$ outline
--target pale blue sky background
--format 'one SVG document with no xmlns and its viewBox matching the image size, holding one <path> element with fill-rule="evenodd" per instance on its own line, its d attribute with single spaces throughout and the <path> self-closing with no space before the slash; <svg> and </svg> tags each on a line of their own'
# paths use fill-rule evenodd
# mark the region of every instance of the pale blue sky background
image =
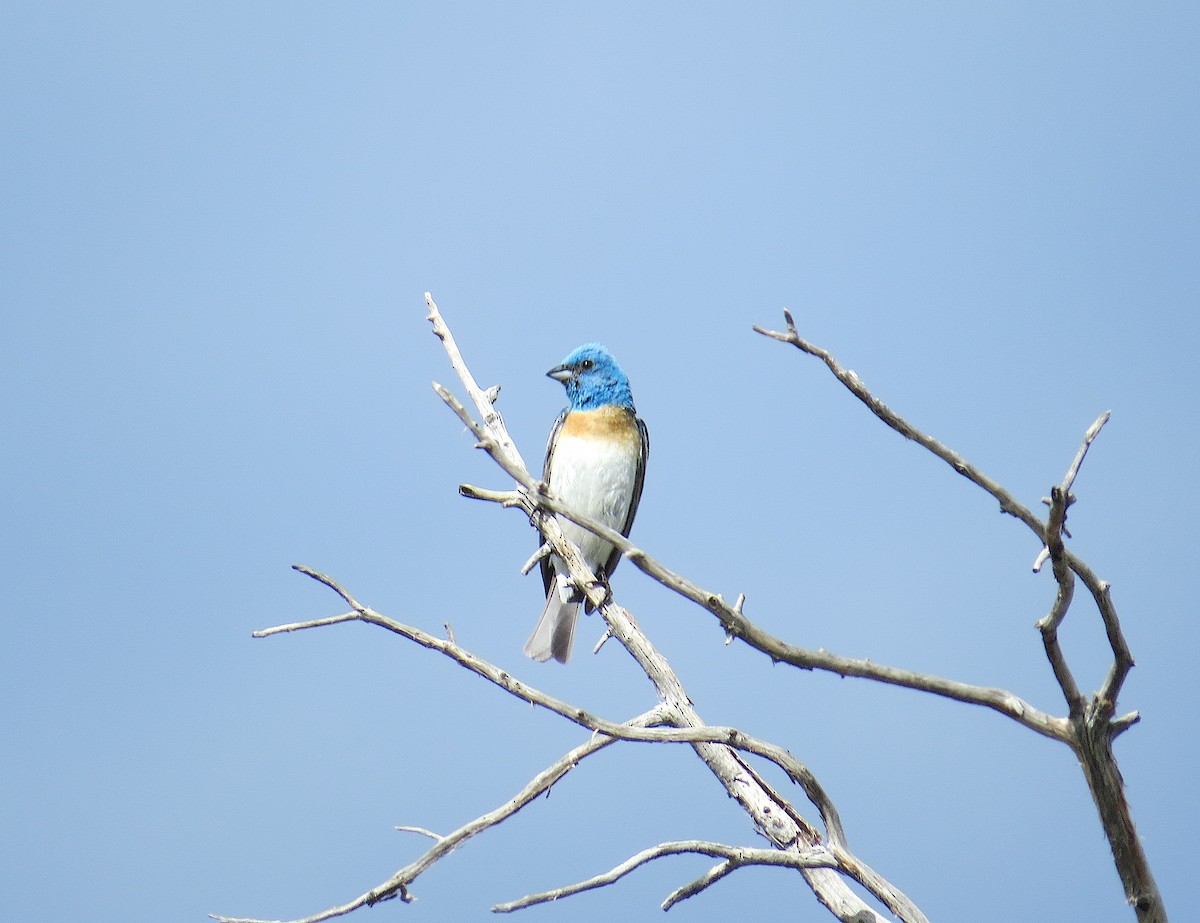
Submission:
<svg viewBox="0 0 1200 923">
<path fill-rule="evenodd" d="M 1132 805 L 1168 906 L 1180 919 L 1196 904 L 1195 683 L 1198 525 L 1196 399 L 1200 8 L 1190 3 L 447 4 L 6 4 L 0 10 L 0 279 L 3 285 L 0 600 L 0 917 L 24 921 L 202 921 L 207 913 L 300 916 L 361 893 L 426 848 L 399 823 L 446 831 L 502 802 L 583 733 L 497 692 L 441 658 L 362 625 L 252 641 L 251 629 L 342 611 L 334 595 L 287 569 L 297 561 L 331 573 L 371 606 L 431 631 L 450 621 L 460 642 L 542 688 L 615 720 L 646 710 L 653 694 L 616 645 L 587 656 L 599 628 L 588 622 L 569 668 L 525 662 L 519 650 L 541 607 L 540 581 L 517 574 L 535 539 L 519 515 L 457 498 L 458 483 L 506 484 L 428 387 L 452 376 L 424 319 L 423 290 L 433 290 L 481 382 L 504 385 L 500 406 L 526 457 L 536 461 L 564 395 L 543 373 L 583 340 L 605 341 L 627 369 L 655 447 L 635 538 L 667 564 L 730 598 L 745 591 L 748 615 L 792 642 L 1007 688 L 1058 713 L 1062 704 L 1032 625 L 1053 598 L 1050 576 L 1030 574 L 1037 541 L 976 488 L 878 423 L 814 361 L 750 332 L 792 307 L 802 332 L 855 369 L 880 397 L 1034 504 L 1063 473 L 1086 426 L 1106 407 L 1115 413 L 1078 479 L 1072 546 L 1111 582 L 1137 664 L 1120 703 L 1145 717 L 1117 746 Z M 711 618 L 623 566 L 614 587 L 682 676 L 702 715 L 775 740 L 811 766 L 840 805 L 852 846 L 938 920 L 1131 921 L 1087 792 L 1071 754 L 991 713 L 903 691 L 779 667 L 724 639 Z M 482 920 L 490 904 L 591 875 L 664 838 L 759 842 L 748 822 L 687 750 L 629 746 L 599 755 L 512 823 L 469 844 L 416 883 L 417 903 L 364 910 L 360 920 Z M 751 869 L 671 911 L 671 920 L 827 918 L 794 875 Z M 658 902 L 708 864 L 679 858 L 641 871 L 615 887 L 526 913 L 537 920 L 661 919 Z M 1081 595 L 1063 634 L 1082 686 L 1095 689 L 1108 663 L 1096 615 Z"/>
</svg>

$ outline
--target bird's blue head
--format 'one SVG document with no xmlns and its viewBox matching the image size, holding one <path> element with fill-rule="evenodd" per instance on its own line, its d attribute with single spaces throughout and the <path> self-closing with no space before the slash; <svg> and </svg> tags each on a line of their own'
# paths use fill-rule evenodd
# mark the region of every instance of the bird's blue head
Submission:
<svg viewBox="0 0 1200 923">
<path fill-rule="evenodd" d="M 622 407 L 631 411 L 635 410 L 627 377 L 610 353 L 601 344 L 587 343 L 575 349 L 557 366 L 546 374 L 564 384 L 572 410 L 588 410 L 610 405 Z"/>
</svg>

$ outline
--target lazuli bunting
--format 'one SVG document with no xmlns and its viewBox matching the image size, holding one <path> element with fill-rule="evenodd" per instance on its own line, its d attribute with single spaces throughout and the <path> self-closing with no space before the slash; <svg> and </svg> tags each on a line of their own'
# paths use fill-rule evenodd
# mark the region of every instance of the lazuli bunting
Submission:
<svg viewBox="0 0 1200 923">
<path fill-rule="evenodd" d="M 637 417 L 627 377 L 608 351 L 597 343 L 588 343 L 576 349 L 546 375 L 564 384 L 570 404 L 557 419 L 549 435 L 543 475 L 553 494 L 575 511 L 628 536 L 641 497 L 650 439 L 644 422 Z M 543 613 L 523 652 L 535 661 L 554 659 L 566 664 L 570 655 L 579 605 L 583 598 L 556 554 L 542 559 L 541 572 L 547 596 Z M 600 580 L 607 581 L 622 556 L 612 545 L 559 515 L 558 520 L 565 536 L 577 545 L 585 562 Z"/>
</svg>

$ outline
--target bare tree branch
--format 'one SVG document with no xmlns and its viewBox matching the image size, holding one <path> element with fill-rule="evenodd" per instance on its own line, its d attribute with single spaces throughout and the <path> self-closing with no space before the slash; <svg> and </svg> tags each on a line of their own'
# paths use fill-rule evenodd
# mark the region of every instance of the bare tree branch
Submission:
<svg viewBox="0 0 1200 923">
<path fill-rule="evenodd" d="M 837 810 L 811 771 L 785 749 L 744 733 L 733 727 L 705 725 L 665 728 L 643 723 L 636 724 L 612 722 L 514 679 L 503 669 L 473 654 L 453 641 L 440 639 L 418 628 L 401 623 L 360 604 L 333 579 L 303 565 L 293 565 L 294 569 L 328 586 L 360 609 L 339 616 L 286 624 L 256 631 L 252 635 L 257 638 L 352 621 L 361 621 L 379 626 L 451 658 L 470 671 L 493 683 L 523 701 L 546 708 L 589 731 L 615 739 L 637 742 L 693 744 L 698 743 L 718 743 L 761 757 L 776 765 L 795 783 L 800 785 L 821 815 L 829 842 L 844 848 L 845 835 Z M 665 709 L 654 724 L 671 723 L 674 717 Z"/>
<path fill-rule="evenodd" d="M 849 888 L 843 876 L 857 882 L 903 923 L 928 923 L 919 909 L 902 893 L 850 851 L 837 809 L 811 771 L 784 749 L 731 728 L 706 725 L 673 670 L 563 535 L 556 516 L 563 516 L 607 540 L 647 575 L 715 614 L 729 638 L 738 637 L 780 662 L 879 681 L 990 708 L 1043 735 L 1069 744 L 1078 755 L 1130 899 L 1144 923 L 1165 923 L 1165 910 L 1138 842 L 1110 742 L 1139 719 L 1136 711 L 1114 720 L 1117 696 L 1133 663 L 1107 585 L 1065 547 L 1067 511 L 1076 498 L 1070 493 L 1087 451 L 1107 420 L 1106 412 L 1089 428 L 1063 482 L 1052 489 L 1045 525 L 1003 488 L 957 454 L 912 426 L 871 394 L 853 371 L 844 370 L 828 352 L 803 341 L 786 311 L 787 333 L 755 330 L 822 359 L 836 377 L 889 426 L 933 452 L 996 499 L 1003 511 L 1023 521 L 1044 543 L 1034 570 L 1050 560 L 1058 593 L 1048 613 L 1038 622 L 1048 659 L 1070 708 L 1068 718 L 1053 717 L 1003 689 L 983 687 L 789 645 L 757 628 L 743 615 L 744 595 L 732 604 L 664 567 L 624 537 L 567 509 L 527 468 L 495 407 L 499 386 L 483 389 L 476 383 L 432 297 L 426 294 L 430 321 L 478 415 L 478 420 L 449 390 L 435 383 L 437 393 L 474 435 L 478 443 L 516 483 L 516 490 L 496 491 L 462 484 L 462 495 L 520 509 L 540 531 L 545 542 L 523 567 L 526 573 L 548 554 L 555 554 L 607 624 L 605 638 L 616 637 L 652 682 L 661 704 L 629 723 L 609 722 L 530 686 L 458 645 L 448 625 L 446 641 L 391 619 L 362 604 L 330 577 L 298 564 L 295 569 L 331 588 L 352 610 L 339 615 L 256 630 L 255 638 L 358 620 L 376 625 L 440 653 L 518 698 L 544 707 L 593 732 L 591 740 L 556 760 L 506 803 L 443 837 L 415 825 L 396 828 L 432 838 L 433 846 L 386 881 L 349 902 L 295 922 L 318 923 L 388 899 L 412 900 L 408 887 L 423 872 L 469 838 L 507 819 L 552 785 L 581 760 L 616 741 L 688 744 L 741 806 L 773 848 L 746 848 L 695 840 L 664 843 L 636 854 L 606 873 L 492 908 L 503 913 L 611 884 L 653 859 L 687 852 L 721 860 L 702 875 L 671 893 L 662 905 L 665 910 L 746 865 L 770 865 L 797 869 L 834 917 L 850 923 L 882 922 L 883 917 Z M 1071 604 L 1076 577 L 1088 588 L 1101 614 L 1113 653 L 1113 664 L 1102 687 L 1090 701 L 1079 691 L 1056 634 Z M 749 753 L 775 764 L 802 789 L 821 815 L 824 837 L 746 760 Z M 237 918 L 213 917 L 226 923 L 264 923 Z"/>
<path fill-rule="evenodd" d="M 1051 493 L 1047 532 L 1047 542 L 1045 549 L 1051 559 L 1057 587 L 1056 596 L 1049 612 L 1036 625 L 1042 635 L 1046 655 L 1068 705 L 1070 719 L 1076 719 L 1083 713 L 1084 699 L 1068 666 L 1058 640 L 1058 628 L 1065 617 L 1073 597 L 1075 576 L 1067 563 L 1062 535 L 1065 527 L 1066 511 L 1069 504 L 1068 494 L 1056 485 Z"/>
<path fill-rule="evenodd" d="M 1103 411 L 1085 432 L 1084 439 L 1074 459 L 1065 476 L 1061 486 L 1068 496 L 1070 502 L 1074 502 L 1070 493 L 1083 461 L 1091 445 L 1111 416 L 1111 411 Z"/>
<path fill-rule="evenodd" d="M 918 430 L 889 408 L 869 391 L 854 371 L 843 368 L 827 350 L 809 343 L 798 334 L 791 312 L 784 310 L 787 332 L 772 331 L 756 325 L 752 328 L 762 335 L 792 345 L 806 353 L 820 359 L 851 393 L 864 403 L 882 421 L 906 438 L 916 442 L 950 465 L 953 469 L 982 488 L 997 500 L 1002 511 L 1021 520 L 1040 536 L 1043 528 L 1036 516 L 1012 496 L 1006 489 L 976 468 L 964 458 L 935 439 Z"/>
<path fill-rule="evenodd" d="M 295 920 L 289 923 L 318 923 L 344 915 L 360 908 L 398 897 L 405 902 L 413 900 L 407 887 L 427 869 L 471 838 L 502 822 L 543 794 L 585 758 L 616 742 L 615 738 L 594 736 L 589 741 L 569 751 L 536 776 L 514 796 L 502 805 L 462 826 L 442 838 L 421 828 L 405 827 L 397 829 L 415 830 L 434 838 L 435 844 L 417 859 L 399 870 L 389 879 L 347 903 L 329 908 L 316 914 Z M 627 727 L 643 727 L 664 720 L 664 709 L 657 707 L 628 723 Z M 219 923 L 273 923 L 265 920 L 209 915 Z"/>
<path fill-rule="evenodd" d="M 771 866 L 797 869 L 836 868 L 839 864 L 828 851 L 820 846 L 808 854 L 761 848 L 737 847 L 708 841 L 687 840 L 662 843 L 643 850 L 606 872 L 576 883 L 526 896 L 517 900 L 495 905 L 491 910 L 501 913 L 507 913 L 612 884 L 643 865 L 665 856 L 688 854 L 699 854 L 724 859 L 719 867 L 725 870 L 719 877 L 744 866 Z M 677 890 L 663 903 L 664 910 L 682 898 Z M 715 877 L 707 880 L 703 886 L 692 889 L 686 896 L 692 896 L 715 881 Z"/>
<path fill-rule="evenodd" d="M 590 529 L 555 500 L 544 483 L 533 481 L 519 456 L 507 450 L 511 442 L 497 413 L 486 426 L 475 421 L 446 389 L 435 384 L 435 389 L 477 438 L 479 444 L 523 489 L 511 504 L 520 505 L 567 568 L 573 580 L 601 614 L 615 638 L 628 650 L 653 684 L 660 699 L 670 710 L 675 727 L 696 729 L 706 727 L 671 668 L 629 616 L 613 599 L 582 561 L 575 546 L 564 538 L 556 518 L 548 511 L 559 512 Z M 705 741 L 693 743 L 693 748 L 730 794 L 745 809 L 763 835 L 781 850 L 809 850 L 819 844 L 810 825 L 803 821 L 788 802 L 764 784 L 740 755 L 728 746 Z M 860 923 L 878 919 L 879 915 L 856 895 L 832 870 L 820 868 L 801 871 L 819 899 L 838 919 Z M 895 895 L 904 896 L 894 887 L 879 888 L 879 882 L 866 878 L 859 881 L 904 921 L 926 919 L 907 899 L 891 902 Z M 452 356 L 459 355 L 448 328 L 431 296 L 426 292 L 426 303 L 434 330 Z M 459 377 L 481 414 L 494 410 L 468 374 Z M 607 538 L 608 530 L 592 530 Z"/>
<path fill-rule="evenodd" d="M 732 860 L 724 860 L 711 868 L 694 880 L 672 892 L 661 904 L 661 909 L 667 911 L 680 902 L 696 895 L 730 874 L 739 867 Z"/>
<path fill-rule="evenodd" d="M 1048 658 L 1067 700 L 1073 733 L 1070 743 L 1077 755 L 1113 853 L 1114 859 L 1128 898 L 1140 920 L 1155 923 L 1166 920 L 1165 909 L 1135 827 L 1112 746 L 1113 739 L 1137 719 L 1135 714 L 1113 722 L 1117 696 L 1133 662 L 1108 591 L 1108 583 L 1100 582 L 1097 603 L 1113 653 L 1113 663 L 1104 683 L 1089 703 L 1078 690 L 1057 640 L 1057 629 L 1069 606 L 1074 577 L 1062 538 L 1068 509 L 1076 499 L 1071 490 L 1087 451 L 1110 416 L 1106 411 L 1087 429 L 1082 443 L 1061 484 L 1052 487 L 1047 528 L 1047 548 L 1059 589 L 1052 609 L 1038 624 L 1044 639 Z"/>
<path fill-rule="evenodd" d="M 868 390 L 855 372 L 843 368 L 829 352 L 806 341 L 798 333 L 791 312 L 784 310 L 787 332 L 772 331 L 755 325 L 752 329 L 763 335 L 791 345 L 822 360 L 834 375 L 882 421 L 905 437 L 918 443 L 990 494 L 999 502 L 1001 510 L 1021 520 L 1049 547 L 1047 527 L 1009 492 L 959 455 L 913 426 L 885 405 Z M 1066 563 L 1085 585 L 1094 598 L 1104 623 L 1114 655 L 1113 667 L 1102 690 L 1104 699 L 1114 708 L 1117 694 L 1133 662 L 1119 625 L 1119 620 L 1109 594 L 1109 585 L 1098 578 L 1086 564 L 1064 548 L 1063 556 Z M 1110 416 L 1106 411 L 1089 427 L 1083 444 L 1068 471 L 1065 489 L 1067 496 L 1087 450 Z"/>
<path fill-rule="evenodd" d="M 496 461 L 518 484 L 517 491 L 498 491 L 462 484 L 459 491 L 465 497 L 521 507 L 541 528 L 557 528 L 540 510 L 549 510 L 604 538 L 642 571 L 661 584 L 716 615 L 729 637 L 737 637 L 779 662 L 785 662 L 804 669 L 817 669 L 847 676 L 871 679 L 992 709 L 1045 736 L 1065 742 L 1068 732 L 1064 721 L 1047 714 L 1007 690 L 969 684 L 865 660 L 845 657 L 823 650 L 810 650 L 789 644 L 754 625 L 742 612 L 743 594 L 732 607 L 719 594 L 709 591 L 661 564 L 620 533 L 575 512 L 549 493 L 545 485 L 535 480 L 498 450 L 498 443 L 470 415 L 462 404 L 444 387 L 435 383 L 434 389 L 478 439 L 477 446 L 489 452 Z M 540 548 L 523 570 L 544 553 Z"/>
<path fill-rule="evenodd" d="M 411 832 L 439 841 L 444 838 L 440 835 L 435 833 L 425 828 L 413 825 L 396 825 L 395 830 L 402 832 Z"/>
<path fill-rule="evenodd" d="M 619 723 L 608 721 L 512 678 L 505 670 L 467 651 L 451 639 L 444 640 L 383 615 L 362 604 L 333 578 L 300 564 L 293 568 L 326 586 L 356 609 L 339 616 L 284 624 L 253 632 L 255 638 L 353 621 L 376 625 L 442 654 L 522 700 L 546 708 L 596 734 L 591 744 L 620 741 L 722 746 L 750 753 L 776 764 L 794 782 L 800 785 L 819 811 L 825 824 L 831 860 L 794 866 L 808 870 L 836 866 L 885 902 L 896 901 L 904 908 L 907 898 L 848 851 L 845 845 L 845 834 L 835 806 L 807 767 L 782 748 L 742 733 L 735 728 L 704 725 L 673 727 L 654 726 L 679 721 L 673 708 L 662 704 L 633 722 Z M 387 899 L 411 900 L 408 888 L 419 875 L 458 844 L 509 815 L 499 810 L 472 821 L 442 839 L 420 828 L 402 827 L 436 837 L 439 844 L 387 880 L 351 901 L 295 922 L 317 923 Z M 824 850 L 819 835 L 794 809 L 788 800 L 769 786 L 750 765 L 738 758 L 741 773 L 736 780 L 739 786 L 758 785 L 793 823 L 799 824 L 815 847 Z M 558 780 L 553 771 L 565 760 L 577 761 L 595 750 L 597 746 L 580 756 L 577 748 L 534 779 L 533 786 Z M 260 923 L 264 921 L 213 916 L 222 923 Z M 923 920 L 917 913 L 899 914 L 902 920 Z M 519 808 L 531 800 L 520 797 Z"/>
<path fill-rule="evenodd" d="M 662 565 L 619 533 L 575 513 L 549 494 L 539 494 L 536 502 L 604 538 L 616 547 L 638 568 L 661 584 L 716 615 L 728 636 L 739 638 L 779 662 L 784 662 L 803 669 L 817 669 L 848 677 L 863 678 L 937 695 L 961 702 L 989 708 L 1051 739 L 1064 741 L 1068 734 L 1065 721 L 1044 712 L 1007 690 L 970 684 L 866 660 L 846 657 L 824 650 L 812 650 L 792 645 L 758 627 L 746 617 L 737 602 L 731 607 L 720 595 L 705 589 Z M 468 498 L 499 502 L 509 506 L 531 503 L 528 491 L 495 491 L 464 484 L 459 491 Z M 737 601 L 744 603 L 744 595 Z"/>
<path fill-rule="evenodd" d="M 791 312 L 785 311 L 786 333 L 753 327 L 760 334 L 787 343 L 822 360 L 832 373 L 882 421 L 909 439 L 917 442 L 998 500 L 1002 511 L 1020 519 L 1044 542 L 1033 568 L 1036 572 L 1048 558 L 1052 563 L 1057 589 L 1051 608 L 1038 623 L 1047 657 L 1070 710 L 1064 726 L 1061 719 L 1050 719 L 1047 735 L 1064 741 L 1076 752 L 1105 830 L 1126 894 L 1141 923 L 1166 923 L 1166 912 L 1135 829 L 1111 741 L 1139 719 L 1136 712 L 1113 720 L 1118 696 L 1133 661 L 1106 583 L 1065 547 L 1067 511 L 1076 500 L 1071 490 L 1090 446 L 1111 415 L 1106 410 L 1091 424 L 1062 482 L 1051 489 L 1048 521 L 1044 524 L 1006 490 L 954 452 L 910 424 L 872 395 L 854 372 L 844 369 L 828 351 L 807 342 L 798 333 Z M 1102 685 L 1089 702 L 1079 689 L 1058 640 L 1058 629 L 1072 602 L 1076 576 L 1088 588 L 1100 614 L 1114 659 Z"/>
</svg>

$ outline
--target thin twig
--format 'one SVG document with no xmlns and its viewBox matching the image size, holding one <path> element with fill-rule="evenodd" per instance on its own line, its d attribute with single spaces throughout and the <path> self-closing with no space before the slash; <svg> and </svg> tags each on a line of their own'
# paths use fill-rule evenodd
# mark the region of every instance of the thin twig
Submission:
<svg viewBox="0 0 1200 923">
<path fill-rule="evenodd" d="M 692 881 L 670 893 L 660 906 L 663 911 L 670 910 L 673 906 L 702 892 L 740 867 L 731 860 L 723 860 Z"/>
<path fill-rule="evenodd" d="M 412 825 L 395 825 L 394 829 L 401 832 L 412 832 L 432 839 L 439 842 L 444 837 L 423 827 Z"/>
<path fill-rule="evenodd" d="M 798 334 L 791 312 L 784 310 L 787 332 L 772 331 L 756 325 L 752 328 L 759 334 L 792 345 L 806 353 L 820 359 L 848 390 L 864 403 L 879 418 L 898 433 L 922 446 L 952 467 L 956 472 L 980 486 L 998 501 L 1001 511 L 1019 519 L 1040 535 L 1042 531 L 1042 525 L 1035 515 L 1023 505 L 1008 491 L 973 465 L 960 455 L 910 424 L 872 394 L 854 371 L 843 368 L 828 351 L 805 340 Z"/>
<path fill-rule="evenodd" d="M 661 843 L 643 850 L 606 872 L 576 883 L 526 896 L 514 901 L 498 904 L 492 907 L 493 912 L 507 913 L 612 884 L 643 865 L 660 858 L 673 855 L 698 854 L 723 859 L 728 871 L 747 866 L 768 866 L 798 869 L 834 868 L 838 865 L 829 852 L 822 848 L 805 854 L 762 848 L 736 847 L 710 841 L 686 840 Z M 663 905 L 664 910 L 681 898 L 669 899 Z M 697 893 L 703 888 L 697 888 L 686 896 Z M 718 879 L 714 876 L 704 887 Z"/>
<path fill-rule="evenodd" d="M 1072 501 L 1070 497 L 1071 491 L 1083 461 L 1091 445 L 1111 416 L 1111 411 L 1103 411 L 1087 429 L 1082 443 L 1065 476 L 1061 486 L 1068 496 L 1068 506 Z"/>
<path fill-rule="evenodd" d="M 301 564 L 294 564 L 292 568 L 327 586 L 335 592 L 356 611 L 360 613 L 365 612 L 367 608 L 362 605 L 332 578 Z"/>
<path fill-rule="evenodd" d="M 325 626 L 350 621 L 360 620 L 360 612 L 352 611 L 341 615 L 279 625 L 268 628 L 253 631 L 251 636 L 255 638 L 264 638 L 272 635 Z"/>
<path fill-rule="evenodd" d="M 508 435 L 500 415 L 494 405 L 499 392 L 499 385 L 485 390 L 479 387 L 465 362 L 451 333 L 430 293 L 425 292 L 425 301 L 429 311 L 427 318 L 431 324 L 434 335 L 440 340 L 454 370 L 472 398 L 485 428 L 500 440 L 499 451 L 524 469 L 525 465 L 515 444 Z"/>
</svg>

